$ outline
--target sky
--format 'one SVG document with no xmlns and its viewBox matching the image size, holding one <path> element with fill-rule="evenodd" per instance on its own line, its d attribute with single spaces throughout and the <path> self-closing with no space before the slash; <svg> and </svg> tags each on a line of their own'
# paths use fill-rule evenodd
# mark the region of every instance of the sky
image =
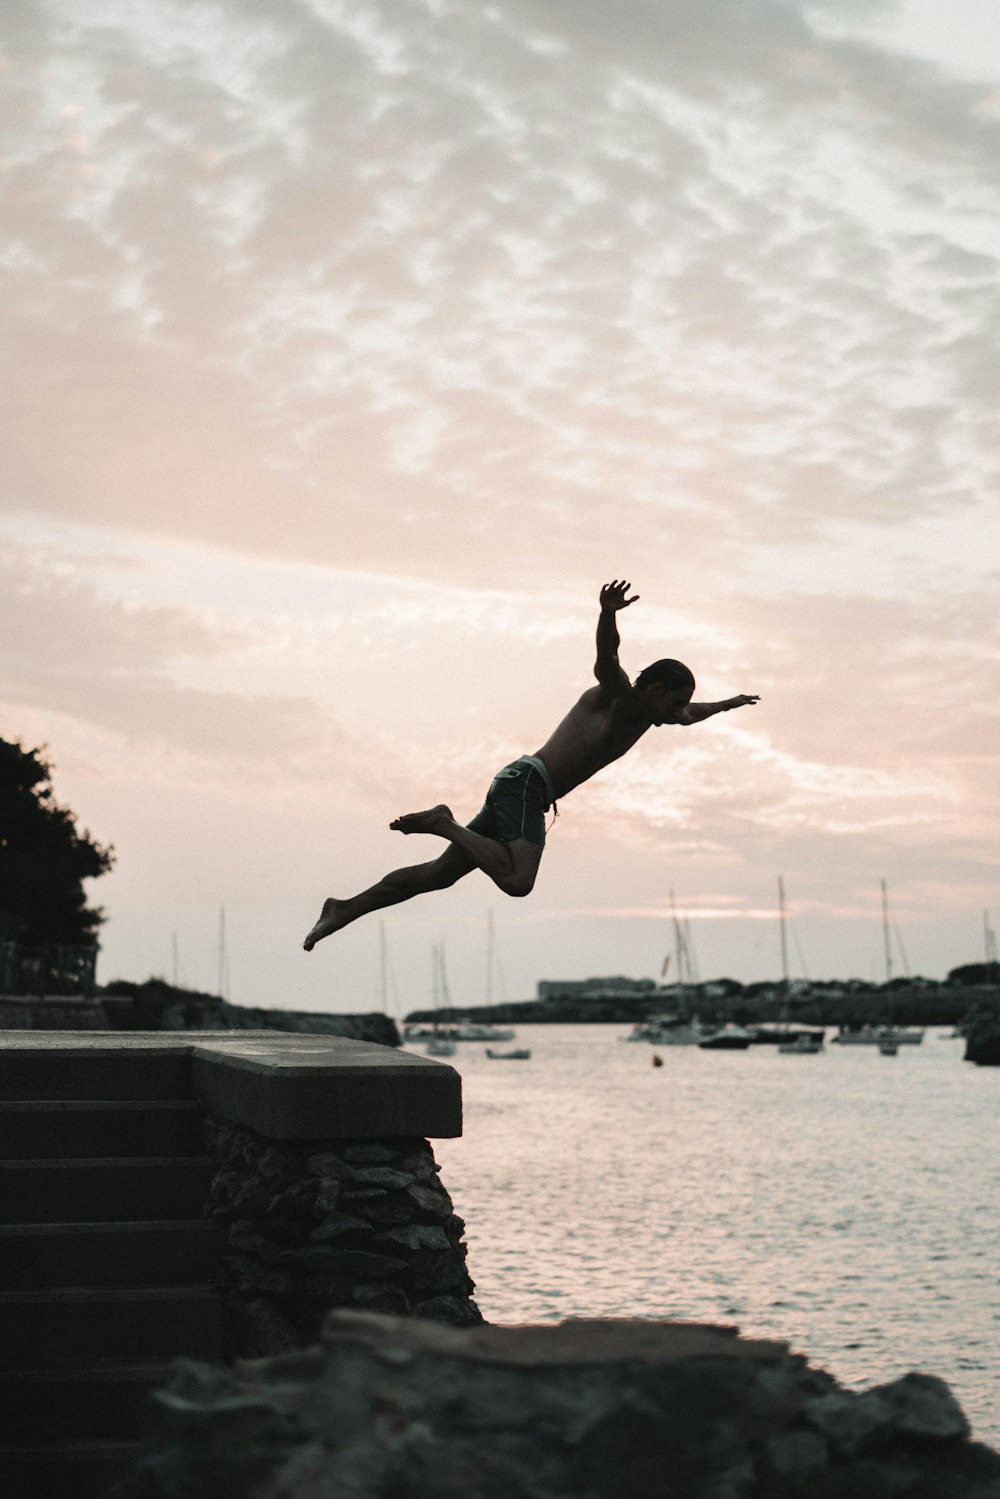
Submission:
<svg viewBox="0 0 1000 1499">
<path fill-rule="evenodd" d="M 780 978 L 777 879 L 785 881 L 793 977 L 885 977 L 879 892 L 885 879 L 895 928 L 894 971 L 937 976 L 983 955 L 983 913 L 1000 907 L 998 752 L 1000 41 L 992 0 L 699 0 L 698 6 L 571 0 L 4 0 L 0 44 L 0 736 L 49 749 L 58 797 L 117 861 L 89 893 L 105 910 L 99 979 L 165 977 L 215 991 L 242 1003 L 319 1010 L 414 1009 L 431 1001 L 433 946 L 443 943 L 452 1002 L 532 998 L 537 979 L 657 975 L 673 945 L 671 895 L 702 977 Z M 629 578 L 641 598 L 621 616 L 622 664 L 631 675 L 663 655 L 691 665 L 701 701 L 757 692 L 761 703 L 688 729 L 664 727 L 562 802 L 531 897 L 506 898 L 482 876 L 359 922 L 304 955 L 300 944 L 326 895 L 348 896 L 444 845 L 389 831 L 393 816 L 444 800 L 468 821 L 500 765 L 539 746 L 592 680 L 598 591 L 609 579 Z"/>
</svg>

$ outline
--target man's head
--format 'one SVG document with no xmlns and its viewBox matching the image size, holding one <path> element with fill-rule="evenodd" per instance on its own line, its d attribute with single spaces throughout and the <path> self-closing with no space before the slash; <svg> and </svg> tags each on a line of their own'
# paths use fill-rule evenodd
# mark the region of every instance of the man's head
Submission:
<svg viewBox="0 0 1000 1499">
<path fill-rule="evenodd" d="M 640 672 L 634 684 L 644 709 L 655 724 L 676 722 L 678 716 L 691 700 L 695 687 L 695 679 L 689 668 L 681 662 L 668 658 L 655 662 Z"/>
</svg>

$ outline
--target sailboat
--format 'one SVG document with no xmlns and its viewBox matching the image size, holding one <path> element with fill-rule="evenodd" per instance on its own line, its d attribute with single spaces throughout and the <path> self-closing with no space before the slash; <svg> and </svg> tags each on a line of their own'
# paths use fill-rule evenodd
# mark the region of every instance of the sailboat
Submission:
<svg viewBox="0 0 1000 1499">
<path fill-rule="evenodd" d="M 893 973 L 890 921 L 886 879 L 882 878 L 880 882 L 884 956 L 886 977 L 886 1018 L 883 1025 L 865 1026 L 857 1031 L 843 1026 L 834 1040 L 843 1045 L 876 1045 L 882 1055 L 896 1055 L 900 1045 L 920 1044 L 924 1038 L 924 1029 L 920 1027 L 902 1027 L 894 1025 L 894 1013 L 892 981 Z M 901 941 L 897 932 L 897 942 Z"/>
<path fill-rule="evenodd" d="M 675 1009 L 671 1012 L 653 1015 L 637 1023 L 626 1039 L 630 1041 L 646 1041 L 662 1045 L 692 1045 L 699 1040 L 700 1028 L 690 1014 L 685 986 L 685 973 L 688 983 L 692 982 L 691 940 L 685 933 L 677 914 L 674 892 L 670 891 L 670 901 L 674 940 L 674 954 L 677 977 Z M 664 959 L 660 976 L 661 980 L 666 977 L 672 956 L 668 953 Z"/>
<path fill-rule="evenodd" d="M 921 1044 L 925 1033 L 923 1028 L 894 1026 L 893 1019 L 892 963 L 890 937 L 890 922 L 886 879 L 880 880 L 886 975 L 887 1001 L 887 1012 L 886 1023 L 879 1035 L 879 1051 L 885 1055 L 895 1055 L 899 1044 Z M 897 943 L 901 939 L 897 931 Z"/>
<path fill-rule="evenodd" d="M 458 1019 L 452 1029 L 453 1038 L 457 1041 L 496 1042 L 504 1042 L 513 1040 L 515 1036 L 514 1030 L 508 1027 L 500 1027 L 488 1022 L 476 1021 L 463 1017 Z M 497 965 L 493 916 L 492 909 L 487 914 L 486 983 L 486 1007 L 493 1007 L 493 981 L 494 969 Z"/>
<path fill-rule="evenodd" d="M 426 1050 L 428 1055 L 439 1057 L 453 1056 L 456 1051 L 456 1044 L 450 1033 L 441 1030 L 437 1018 L 437 1013 L 443 1000 L 448 1005 L 449 998 L 445 968 L 444 943 L 434 944 L 432 951 L 432 995 L 435 1018 L 432 1033 L 427 1043 Z"/>
<path fill-rule="evenodd" d="M 778 1049 L 780 1054 L 817 1054 L 823 1050 L 824 1033 L 822 1029 L 792 1031 L 790 1019 L 790 985 L 787 940 L 785 896 L 783 878 L 779 875 L 778 883 L 780 933 L 783 979 L 782 1039 L 779 1043 Z"/>
</svg>

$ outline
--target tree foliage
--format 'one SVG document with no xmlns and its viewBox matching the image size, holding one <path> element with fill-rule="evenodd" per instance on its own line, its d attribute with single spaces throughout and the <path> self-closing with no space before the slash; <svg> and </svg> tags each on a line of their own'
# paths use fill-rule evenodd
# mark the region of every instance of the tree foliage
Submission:
<svg viewBox="0 0 1000 1499">
<path fill-rule="evenodd" d="M 966 964 L 952 969 L 947 976 L 947 982 L 968 986 L 975 986 L 1000 983 L 1000 965 L 996 961 Z"/>
<path fill-rule="evenodd" d="M 51 782 L 52 770 L 41 749 L 24 749 L 22 745 L 0 738 L 0 938 L 13 939 L 25 947 L 95 943 L 97 927 L 105 920 L 102 910 L 88 906 L 82 881 L 105 874 L 113 865 L 113 849 L 100 847 L 87 833 L 78 831 L 73 813 L 56 803 Z"/>
</svg>

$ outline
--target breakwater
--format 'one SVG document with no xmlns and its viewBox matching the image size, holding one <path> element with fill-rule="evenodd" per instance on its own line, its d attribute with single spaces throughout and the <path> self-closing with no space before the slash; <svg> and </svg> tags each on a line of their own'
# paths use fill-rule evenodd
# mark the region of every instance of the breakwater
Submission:
<svg viewBox="0 0 1000 1499">
<path fill-rule="evenodd" d="M 777 984 L 748 990 L 736 985 L 727 993 L 715 993 L 713 984 L 687 987 L 681 997 L 675 989 L 666 993 L 653 990 L 626 993 L 554 994 L 536 1000 L 488 1005 L 414 1010 L 407 1015 L 407 1022 L 449 1024 L 462 1019 L 509 1025 L 552 1024 L 633 1024 L 661 1013 L 676 1011 L 679 1005 L 706 1020 L 720 1020 L 746 1024 L 774 1022 L 787 1015 L 796 1023 L 834 1027 L 885 1024 L 890 1005 L 894 1024 L 919 1026 L 958 1025 L 974 1010 L 1000 1018 L 1000 988 L 944 985 L 913 988 L 864 986 L 854 989 L 827 987 L 812 993 L 793 992 L 788 998 Z"/>
<path fill-rule="evenodd" d="M 364 1041 L 397 1048 L 401 1040 L 395 1021 L 379 1012 L 345 1014 L 246 1007 L 232 1004 L 214 995 L 177 988 L 153 978 L 143 983 L 120 980 L 97 991 L 92 998 L 54 995 L 0 995 L 0 1031 L 118 1031 L 128 1033 L 159 1031 L 268 1031 L 308 1035 L 324 1035 Z"/>
</svg>

